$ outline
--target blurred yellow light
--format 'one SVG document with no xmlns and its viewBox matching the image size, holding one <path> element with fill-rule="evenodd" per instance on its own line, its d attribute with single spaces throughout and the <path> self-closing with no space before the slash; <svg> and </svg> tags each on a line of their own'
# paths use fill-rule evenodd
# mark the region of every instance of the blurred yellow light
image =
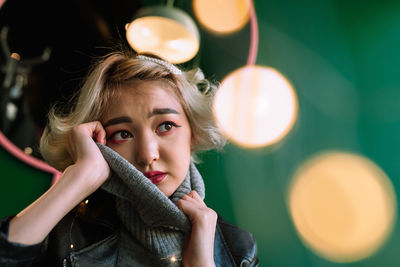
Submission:
<svg viewBox="0 0 400 267">
<path fill-rule="evenodd" d="M 356 261 L 368 257 L 379 249 L 392 231 L 396 215 L 396 198 L 391 181 L 375 163 L 363 157 L 349 153 L 337 152 L 327 152 L 312 158 L 301 166 L 295 175 L 289 191 L 288 202 L 291 215 L 296 228 L 304 243 L 314 252 L 327 259 L 337 262 L 347 262 Z"/>
<path fill-rule="evenodd" d="M 193 58 L 197 53 L 199 49 L 199 35 L 195 24 L 188 15 L 179 9 L 165 6 L 156 6 L 154 7 L 149 7 L 140 12 L 137 17 L 130 23 L 126 25 L 126 34 L 128 42 L 135 51 L 139 53 L 152 53 L 174 64 L 186 62 Z"/>
<path fill-rule="evenodd" d="M 297 99 L 294 90 L 288 81 L 277 71 L 271 68 L 253 65 L 241 68 L 228 75 L 222 82 L 215 97 L 214 104 L 214 113 L 218 125 L 226 136 L 234 142 L 243 147 L 259 147 L 269 145 L 279 141 L 289 132 L 293 125 L 297 116 Z"/>
<path fill-rule="evenodd" d="M 25 147 L 24 152 L 26 154 L 31 155 L 33 153 L 33 149 L 30 147 Z"/>
<path fill-rule="evenodd" d="M 248 21 L 250 17 L 250 10 L 251 0 L 193 0 L 193 6 L 194 12 L 198 20 L 202 26 L 211 31 L 217 33 L 224 34 L 233 32 L 239 30 L 245 26 Z"/>
</svg>

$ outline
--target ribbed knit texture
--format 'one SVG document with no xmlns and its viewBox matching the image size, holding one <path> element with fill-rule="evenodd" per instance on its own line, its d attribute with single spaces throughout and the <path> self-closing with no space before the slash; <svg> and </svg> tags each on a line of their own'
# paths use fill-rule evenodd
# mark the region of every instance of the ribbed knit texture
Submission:
<svg viewBox="0 0 400 267">
<path fill-rule="evenodd" d="M 191 225 L 187 216 L 177 208 L 177 201 L 184 195 L 195 189 L 204 200 L 204 182 L 193 162 L 190 163 L 189 170 L 187 175 L 182 183 L 169 199 L 154 184 L 130 163 L 117 153 L 111 149 L 101 144 L 97 144 L 110 167 L 112 172 L 110 177 L 102 186 L 103 189 L 116 196 L 116 205 L 117 213 L 123 225 L 121 229 L 120 248 L 118 259 L 118 266 L 127 266 L 138 261 L 134 257 L 135 253 L 132 251 L 139 243 L 147 253 L 149 258 L 149 262 L 155 263 L 159 266 L 179 266 L 181 261 L 173 263 L 169 259 L 174 255 L 177 259 L 181 259 L 182 246 L 185 232 L 190 231 Z"/>
</svg>

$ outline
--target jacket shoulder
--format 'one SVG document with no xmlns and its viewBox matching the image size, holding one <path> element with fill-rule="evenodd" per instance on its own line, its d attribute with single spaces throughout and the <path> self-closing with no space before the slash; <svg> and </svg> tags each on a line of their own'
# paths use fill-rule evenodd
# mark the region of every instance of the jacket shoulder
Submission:
<svg viewBox="0 0 400 267">
<path fill-rule="evenodd" d="M 256 241 L 253 235 L 249 232 L 229 222 L 223 218 L 219 214 L 217 224 L 220 229 L 230 251 L 234 259 L 238 266 L 258 266 L 259 263 L 257 255 L 257 246 Z"/>
</svg>

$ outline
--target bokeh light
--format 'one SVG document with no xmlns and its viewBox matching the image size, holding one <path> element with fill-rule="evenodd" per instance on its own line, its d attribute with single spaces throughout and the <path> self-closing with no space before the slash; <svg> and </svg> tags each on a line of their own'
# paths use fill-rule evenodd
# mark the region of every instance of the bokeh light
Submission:
<svg viewBox="0 0 400 267">
<path fill-rule="evenodd" d="M 243 147 L 259 147 L 269 145 L 277 142 L 283 138 L 289 131 L 292 127 L 297 116 L 297 111 L 298 107 L 296 95 L 290 83 L 286 80 L 284 76 L 274 69 L 266 67 L 250 65 L 241 68 L 228 75 L 222 82 L 215 97 L 214 104 L 214 113 L 218 125 L 226 136 L 234 142 Z"/>
<path fill-rule="evenodd" d="M 209 31 L 221 34 L 225 34 L 234 32 L 239 30 L 245 26 L 248 21 L 250 16 L 250 12 L 251 2 L 250 0 L 193 0 L 193 6 L 194 12 L 200 24 Z"/>
<path fill-rule="evenodd" d="M 382 246 L 392 230 L 396 216 L 396 198 L 391 181 L 381 169 L 372 161 L 362 156 L 343 152 L 326 152 L 313 157 L 301 166 L 296 173 L 288 194 L 288 204 L 294 224 L 304 244 L 317 254 L 329 260 L 337 262 L 350 262 L 359 260 L 370 256 Z"/>
<path fill-rule="evenodd" d="M 146 17 L 138 18 L 131 23 L 126 25 L 126 35 L 129 43 L 136 52 L 141 53 L 152 53 L 174 64 L 183 63 L 193 58 L 197 53 L 199 49 L 199 41 L 198 36 L 189 30 L 183 25 L 174 20 L 158 16 L 148 16 Z"/>
</svg>

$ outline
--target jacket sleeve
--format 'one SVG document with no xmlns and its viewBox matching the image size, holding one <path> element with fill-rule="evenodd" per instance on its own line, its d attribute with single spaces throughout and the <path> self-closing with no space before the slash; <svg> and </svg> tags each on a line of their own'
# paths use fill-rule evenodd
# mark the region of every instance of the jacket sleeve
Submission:
<svg viewBox="0 0 400 267">
<path fill-rule="evenodd" d="M 42 250 L 44 246 L 45 241 L 38 244 L 32 245 L 26 245 L 12 242 L 8 241 L 9 224 L 11 220 L 14 216 L 10 216 L 0 220 L 0 266 L 8 267 L 21 266 L 33 266 L 40 260 Z"/>
<path fill-rule="evenodd" d="M 259 260 L 257 254 L 258 250 L 256 241 L 254 237 L 251 233 L 232 224 L 224 219 L 218 214 L 218 225 L 222 232 L 224 238 L 237 265 L 243 267 L 252 267 L 259 266 Z"/>
</svg>

